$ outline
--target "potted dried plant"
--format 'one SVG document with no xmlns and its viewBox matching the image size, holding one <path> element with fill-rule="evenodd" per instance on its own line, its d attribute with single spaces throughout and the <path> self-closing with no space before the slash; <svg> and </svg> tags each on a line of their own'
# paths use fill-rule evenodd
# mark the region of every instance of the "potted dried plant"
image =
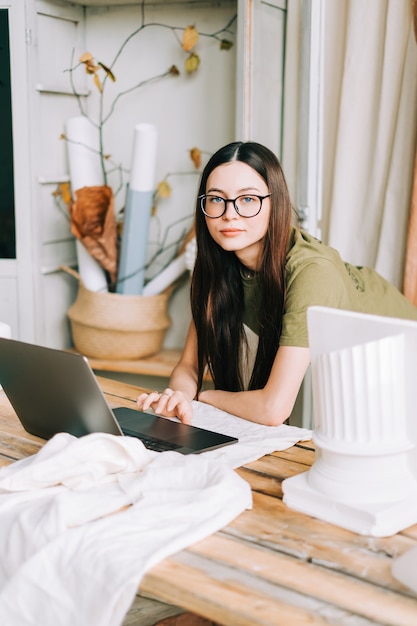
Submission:
<svg viewBox="0 0 417 626">
<path fill-rule="evenodd" d="M 61 136 L 69 148 L 81 148 L 99 164 L 100 176 L 91 184 L 76 185 L 70 171 L 70 183 L 60 184 L 55 193 L 57 202 L 69 217 L 72 231 L 77 241 L 94 261 L 100 265 L 106 280 L 105 289 L 94 290 L 85 284 L 79 264 L 79 273 L 66 269 L 79 279 L 78 297 L 68 312 L 71 322 L 75 347 L 88 356 L 99 358 L 137 358 L 157 352 L 161 347 L 165 332 L 170 322 L 167 312 L 168 300 L 178 276 L 157 295 L 123 295 L 115 293 L 118 281 L 125 279 L 118 274 L 121 251 L 126 234 L 126 203 L 117 214 L 114 209 L 114 198 L 129 189 L 125 168 L 114 160 L 111 153 L 105 146 L 104 131 L 116 107 L 127 93 L 143 88 L 150 82 L 180 77 L 181 73 L 176 65 L 170 65 L 166 71 L 149 79 L 138 82 L 117 94 L 105 112 L 104 96 L 108 82 L 116 82 L 116 64 L 128 42 L 147 28 L 153 28 L 155 24 L 147 23 L 143 13 L 142 24 L 125 39 L 111 63 L 96 61 L 93 53 L 85 52 L 68 70 L 72 90 L 77 99 L 80 115 L 96 132 L 97 144 L 91 146 L 81 137 L 75 139 L 66 131 Z M 186 75 L 197 72 L 201 61 L 197 48 L 200 36 L 216 38 L 222 49 L 230 49 L 234 43 L 227 37 L 232 34 L 236 16 L 218 32 L 201 35 L 193 24 L 185 27 L 163 26 L 175 35 L 184 55 L 184 67 Z M 164 258 L 164 263 L 153 279 L 158 278 L 180 254 L 185 254 L 185 246 L 192 238 L 190 231 L 191 215 L 184 220 L 180 238 L 173 243 L 167 243 L 170 226 L 164 230 L 157 249 L 145 262 L 144 266 L 134 268 L 135 272 L 144 271 Z M 94 119 L 87 113 L 85 98 L 77 88 L 75 76 L 78 71 L 86 71 L 99 95 L 98 117 Z M 152 190 L 149 208 L 150 219 L 158 219 L 158 203 L 171 195 L 170 177 L 179 172 L 166 175 Z M 181 174 L 195 174 L 199 172 L 202 152 L 198 147 L 189 149 L 190 171 Z M 109 185 L 109 172 L 118 174 L 117 187 Z M 183 271 L 189 269 L 190 260 L 187 265 L 182 264 Z"/>
</svg>

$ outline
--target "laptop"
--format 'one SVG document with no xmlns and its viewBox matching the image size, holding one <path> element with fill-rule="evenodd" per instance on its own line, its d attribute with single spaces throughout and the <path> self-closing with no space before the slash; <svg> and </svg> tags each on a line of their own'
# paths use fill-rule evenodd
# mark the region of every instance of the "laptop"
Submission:
<svg viewBox="0 0 417 626">
<path fill-rule="evenodd" d="M 59 432 L 66 432 L 78 437 L 95 432 L 139 437 L 147 448 L 158 451 L 174 450 L 183 454 L 200 453 L 238 442 L 236 438 L 185 424 L 131 408 L 122 407 L 111 409 L 86 358 L 82 355 L 0 337 L 0 383 L 24 428 L 27 432 L 47 440 Z"/>
</svg>

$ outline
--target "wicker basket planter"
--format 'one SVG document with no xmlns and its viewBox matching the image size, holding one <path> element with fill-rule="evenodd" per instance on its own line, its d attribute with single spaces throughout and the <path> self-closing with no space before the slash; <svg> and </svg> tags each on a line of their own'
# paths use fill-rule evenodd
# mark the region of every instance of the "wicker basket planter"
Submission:
<svg viewBox="0 0 417 626">
<path fill-rule="evenodd" d="M 64 266 L 62 269 L 76 278 L 79 284 L 77 297 L 67 312 L 70 321 L 74 345 L 77 351 L 89 357 L 110 360 L 121 360 L 136 359 L 152 355 L 161 349 L 166 331 L 171 324 L 168 309 L 170 291 L 154 296 L 146 296 L 124 295 L 106 292 L 93 292 L 86 288 L 79 274 L 70 268 Z"/>
</svg>

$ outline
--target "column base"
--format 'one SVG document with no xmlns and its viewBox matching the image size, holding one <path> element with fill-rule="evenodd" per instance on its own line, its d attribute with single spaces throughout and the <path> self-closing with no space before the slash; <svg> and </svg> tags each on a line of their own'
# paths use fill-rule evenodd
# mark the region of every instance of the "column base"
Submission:
<svg viewBox="0 0 417 626">
<path fill-rule="evenodd" d="M 333 497 L 325 494 L 310 486 L 308 479 L 308 471 L 284 480 L 282 484 L 283 492 L 283 502 L 288 506 L 298 511 L 357 533 L 377 537 L 391 536 L 412 525 L 417 523 L 417 481 L 415 493 L 395 502 L 369 503 L 371 504 L 339 501 Z"/>
</svg>

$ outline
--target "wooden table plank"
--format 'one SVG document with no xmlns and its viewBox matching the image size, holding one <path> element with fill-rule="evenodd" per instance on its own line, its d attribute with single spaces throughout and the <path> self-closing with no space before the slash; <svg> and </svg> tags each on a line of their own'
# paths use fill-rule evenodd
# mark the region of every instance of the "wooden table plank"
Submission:
<svg viewBox="0 0 417 626">
<path fill-rule="evenodd" d="M 255 575 L 265 580 L 324 601 L 371 620 L 391 626 L 415 626 L 417 619 L 417 597 L 409 597 L 407 589 L 403 587 L 404 595 L 396 594 L 382 587 L 371 584 L 365 579 L 361 580 L 345 576 L 337 571 L 326 569 L 321 566 L 278 553 L 272 553 L 253 544 L 245 544 L 220 534 L 217 534 L 190 547 L 190 551 L 213 561 L 228 564 L 238 571 L 242 570 Z"/>
<path fill-rule="evenodd" d="M 313 598 L 307 608 L 297 606 L 268 593 L 267 589 L 258 589 L 253 586 L 253 580 L 250 576 L 245 584 L 244 576 L 234 577 L 234 571 L 206 561 L 206 571 L 200 564 L 196 567 L 187 563 L 190 559 L 187 553 L 181 552 L 176 557 L 165 560 L 146 574 L 141 584 L 141 590 L 156 592 L 162 600 L 178 604 L 200 615 L 226 626 L 298 626 L 328 626 L 329 622 L 318 614 L 320 604 Z"/>
<path fill-rule="evenodd" d="M 41 448 L 43 444 L 42 439 L 38 442 L 25 436 L 20 436 L 3 432 L 0 432 L 0 455 L 4 458 L 12 460 L 18 460 L 36 454 Z"/>
<path fill-rule="evenodd" d="M 280 500 L 254 491 L 253 495 L 254 507 L 236 518 L 227 528 L 227 533 L 236 538 L 296 557 L 304 561 L 313 562 L 327 568 L 382 586 L 399 590 L 404 588 L 391 576 L 390 567 L 392 558 L 400 555 L 417 543 L 403 534 L 380 538 L 360 535 L 321 520 L 313 518 L 289 508 Z"/>
<path fill-rule="evenodd" d="M 308 470 L 311 464 L 304 463 L 297 460 L 293 456 L 289 461 L 281 457 L 281 451 L 265 456 L 258 460 L 250 463 L 241 468 L 237 469 L 238 474 L 250 483 L 253 490 L 278 498 L 282 498 L 282 481 L 286 478 Z M 308 459 L 301 454 L 301 458 Z"/>
<path fill-rule="evenodd" d="M 283 459 L 290 460 L 288 461 L 294 460 L 298 463 L 303 463 L 307 466 L 311 466 L 313 463 L 315 458 L 315 454 L 314 445 L 312 441 L 306 441 L 304 442 L 299 442 L 296 446 L 292 446 L 284 450 L 271 453 L 275 456 L 278 456 Z"/>
</svg>

